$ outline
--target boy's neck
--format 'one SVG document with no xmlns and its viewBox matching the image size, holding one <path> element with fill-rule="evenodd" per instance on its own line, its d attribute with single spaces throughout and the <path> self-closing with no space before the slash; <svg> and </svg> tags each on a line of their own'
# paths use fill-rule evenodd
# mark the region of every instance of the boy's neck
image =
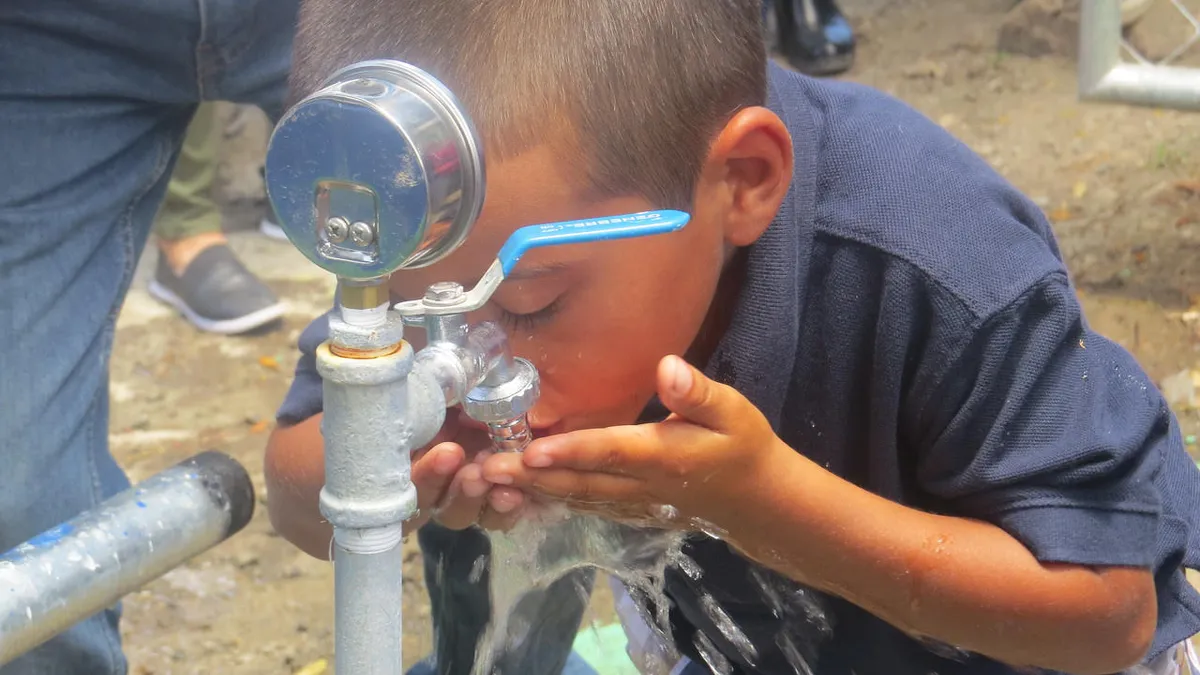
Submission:
<svg viewBox="0 0 1200 675">
<path fill-rule="evenodd" d="M 747 249 L 739 247 L 732 252 L 724 265 L 715 294 L 699 332 L 685 355 L 685 360 L 703 371 L 731 324 L 738 299 L 745 282 L 748 258 Z"/>
</svg>

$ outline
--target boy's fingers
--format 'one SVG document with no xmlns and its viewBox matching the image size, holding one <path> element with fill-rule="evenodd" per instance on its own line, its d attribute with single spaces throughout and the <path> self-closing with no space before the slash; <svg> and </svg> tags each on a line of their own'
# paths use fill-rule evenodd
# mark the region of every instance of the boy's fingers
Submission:
<svg viewBox="0 0 1200 675">
<path fill-rule="evenodd" d="M 436 505 L 443 497 L 453 480 L 455 475 L 465 462 L 465 457 L 462 448 L 452 443 L 443 443 L 428 450 L 415 459 L 412 468 L 412 480 L 417 491 L 418 503 L 418 513 L 408 524 L 408 528 L 418 527 L 425 522 Z"/>
<path fill-rule="evenodd" d="M 486 505 L 479 519 L 480 526 L 487 530 L 509 531 L 521 519 L 526 503 L 526 496 L 519 490 L 503 487 L 493 487 L 487 496 Z"/>
<path fill-rule="evenodd" d="M 506 487 L 498 486 L 492 488 L 487 497 L 487 501 L 490 508 L 495 511 L 502 514 L 509 514 L 519 509 L 524 503 L 525 494 L 519 490 Z"/>
<path fill-rule="evenodd" d="M 644 501 L 644 482 L 630 477 L 601 473 L 575 471 L 567 469 L 527 469 L 511 475 L 514 479 L 510 486 L 551 498 L 585 503 L 594 502 L 607 502 Z"/>
<path fill-rule="evenodd" d="M 489 507 L 484 509 L 483 513 L 480 515 L 479 522 L 480 527 L 486 530 L 493 531 L 507 532 L 513 528 L 521 518 L 521 508 L 505 513 L 498 512 L 492 508 Z"/>
<path fill-rule="evenodd" d="M 454 530 L 462 530 L 476 523 L 486 502 L 486 495 L 490 486 L 483 480 L 478 464 L 466 464 L 453 478 L 445 497 L 435 509 L 434 517 L 441 525 Z"/>
<path fill-rule="evenodd" d="M 738 427 L 739 419 L 746 414 L 746 401 L 736 390 L 712 381 L 677 356 L 668 356 L 660 361 L 657 374 L 659 398 L 667 408 L 684 419 L 713 431 L 722 432 Z"/>
<path fill-rule="evenodd" d="M 639 425 L 577 431 L 535 440 L 521 455 L 514 454 L 503 464 L 494 459 L 484 465 L 495 471 L 512 470 L 511 463 L 518 461 L 531 468 L 538 469 L 551 467 L 622 475 L 635 474 L 659 456 L 660 442 L 654 425 Z M 485 472 L 486 477 L 492 478 L 490 472 Z"/>
</svg>

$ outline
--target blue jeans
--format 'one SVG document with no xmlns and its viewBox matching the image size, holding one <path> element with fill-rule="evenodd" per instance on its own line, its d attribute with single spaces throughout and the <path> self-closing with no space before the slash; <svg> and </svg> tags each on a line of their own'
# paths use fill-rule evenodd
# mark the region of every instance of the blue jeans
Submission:
<svg viewBox="0 0 1200 675">
<path fill-rule="evenodd" d="M 285 93 L 298 0 L 0 0 L 0 468 L 0 552 L 90 508 L 129 485 L 108 450 L 108 366 L 116 318 L 161 201 L 189 121 L 201 100 L 223 100 L 254 104 L 277 117 Z M 127 672 L 117 630 L 119 608 L 113 608 L 85 621 L 0 670 L 0 675 L 109 675 Z M 475 635 L 466 634 L 439 644 L 438 661 L 453 662 L 474 654 Z M 444 593 L 486 605 L 486 593 L 464 577 L 448 577 Z M 435 592 L 435 613 L 457 626 L 456 606 L 444 606 Z M 539 648 L 567 655 L 572 640 Z"/>
<path fill-rule="evenodd" d="M 126 487 L 128 482 L 108 451 L 108 366 L 116 318 L 165 189 L 188 122 L 201 99 L 223 99 L 257 104 L 276 114 L 285 94 L 297 0 L 6 0 L 0 6 L 0 426 L 0 552 L 74 516 Z M 117 632 L 119 609 L 115 607 L 85 621 L 0 670 L 3 675 L 102 675 L 127 671 Z"/>
</svg>

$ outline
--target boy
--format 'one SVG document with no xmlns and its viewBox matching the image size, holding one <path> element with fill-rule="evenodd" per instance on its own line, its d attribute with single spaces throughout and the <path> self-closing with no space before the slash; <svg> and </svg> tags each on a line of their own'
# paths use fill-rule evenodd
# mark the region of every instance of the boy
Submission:
<svg viewBox="0 0 1200 675">
<path fill-rule="evenodd" d="M 722 531 L 721 540 L 694 535 L 685 548 L 701 574 L 672 571 L 667 581 L 672 639 L 697 672 L 773 674 L 800 672 L 799 659 L 821 675 L 1012 673 L 1030 667 L 1073 673 L 1111 673 L 1143 664 L 1165 673 L 1181 642 L 1200 629 L 1200 600 L 1182 569 L 1200 563 L 1200 478 L 1164 401 L 1130 355 L 1087 328 L 1048 225 L 1040 211 L 961 144 L 905 105 L 864 87 L 809 79 L 766 66 L 758 0 L 468 0 L 452 3 L 309 0 L 302 10 L 293 77 L 296 95 L 307 94 L 338 67 L 367 58 L 398 58 L 432 71 L 463 99 L 488 150 L 489 195 L 473 238 L 441 264 L 393 277 L 395 295 L 413 298 L 434 280 L 473 284 L 512 229 L 526 224 L 666 207 L 683 208 L 694 216 L 686 229 L 669 236 L 538 250 L 522 260 L 523 281 L 502 288 L 478 318 L 505 320 L 516 348 L 541 368 L 543 396 L 530 421 L 543 435 L 523 453 L 467 462 L 471 441 L 437 444 L 413 466 L 424 514 L 435 509 L 448 526 L 505 527 L 531 495 L 618 518 L 642 519 L 667 503 L 681 515 L 667 525 Z M 272 515 L 282 533 L 311 551 L 325 551 L 330 533 L 319 526 L 320 444 L 312 360 L 306 355 L 266 456 Z M 813 621 L 797 589 L 816 591 L 826 619 Z M 443 595 L 466 592 L 447 574 Z M 712 618 L 716 604 L 740 631 Z M 310 351 L 322 328 L 316 324 L 303 347 Z M 425 556 L 455 558 L 448 545 Z"/>
</svg>

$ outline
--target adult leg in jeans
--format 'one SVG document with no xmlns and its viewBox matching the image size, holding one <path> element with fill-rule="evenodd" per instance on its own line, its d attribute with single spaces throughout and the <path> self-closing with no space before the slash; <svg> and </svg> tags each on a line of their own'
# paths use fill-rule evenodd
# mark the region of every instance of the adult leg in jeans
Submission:
<svg viewBox="0 0 1200 675">
<path fill-rule="evenodd" d="M 5 550 L 93 506 L 128 485 L 108 450 L 108 366 L 115 320 L 163 194 L 182 136 L 202 94 L 196 66 L 197 53 L 209 59 L 232 55 L 218 45 L 206 46 L 200 12 L 206 6 L 193 0 L 5 0 L 0 6 L 0 148 L 5 148 L 0 171 L 0 407 L 0 549 Z M 106 675 L 126 672 L 117 631 L 118 610 L 113 608 L 87 620 L 1 669 L 3 675 Z M 242 33 L 242 41 L 278 55 L 269 65 L 265 55 L 255 72 L 258 90 L 281 96 L 293 22 L 283 7 L 295 2 L 224 2 L 244 16 L 275 14 L 270 38 Z"/>
</svg>

